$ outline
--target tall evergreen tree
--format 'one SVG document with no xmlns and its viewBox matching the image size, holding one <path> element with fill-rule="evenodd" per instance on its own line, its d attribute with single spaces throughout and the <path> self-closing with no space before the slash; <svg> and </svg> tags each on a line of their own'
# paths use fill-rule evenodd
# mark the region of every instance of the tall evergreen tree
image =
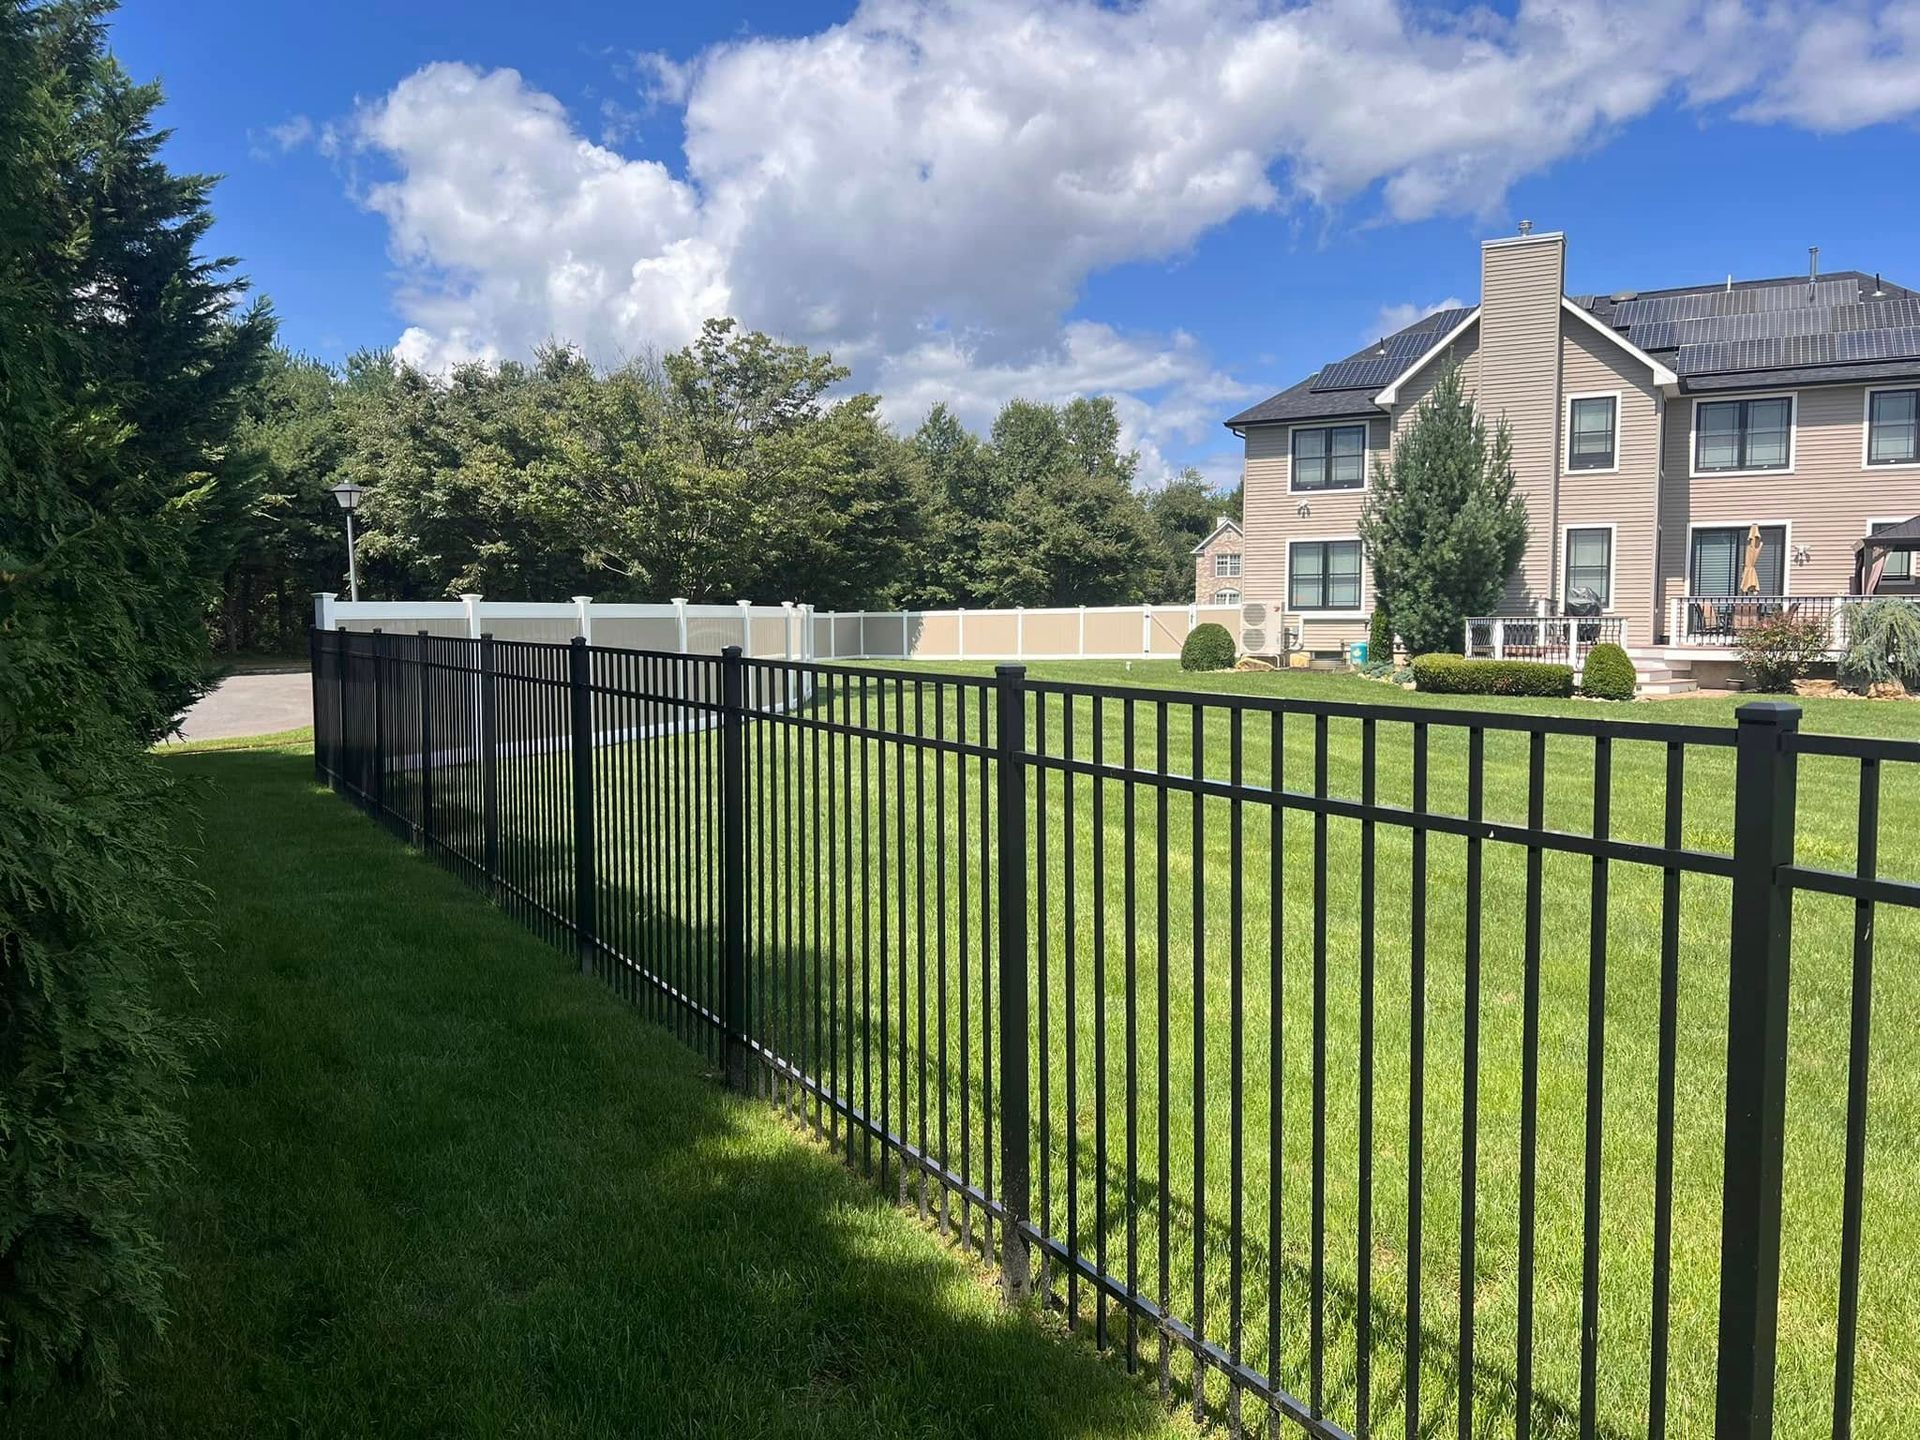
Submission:
<svg viewBox="0 0 1920 1440">
<path fill-rule="evenodd" d="M 1514 486 L 1510 427 L 1503 418 L 1491 433 L 1466 394 L 1458 365 L 1444 371 L 1394 446 L 1390 461 L 1375 460 L 1373 480 L 1359 526 L 1380 600 L 1391 615 L 1393 627 L 1413 654 L 1458 650 L 1466 616 L 1493 612 L 1524 550 L 1527 527 L 1526 503 Z"/>
<path fill-rule="evenodd" d="M 183 1139 L 173 1106 L 182 1064 L 182 1035 L 149 998 L 152 972 L 183 954 L 183 899 L 192 892 L 174 855 L 171 795 L 148 749 L 201 682 L 207 641 L 203 621 L 247 511 L 254 464 L 233 445 L 241 398 L 272 338 L 266 311 L 232 312 L 240 290 L 224 261 L 202 259 L 209 181 L 168 171 L 151 121 L 159 91 L 131 83 L 104 51 L 103 3 L 0 4 L 0 818 L 0 1393 L 80 1365 L 113 1382 L 113 1334 L 128 1317 L 158 1324 L 166 1313 L 161 1252 L 149 1221 L 154 1194 L 181 1162 Z"/>
</svg>

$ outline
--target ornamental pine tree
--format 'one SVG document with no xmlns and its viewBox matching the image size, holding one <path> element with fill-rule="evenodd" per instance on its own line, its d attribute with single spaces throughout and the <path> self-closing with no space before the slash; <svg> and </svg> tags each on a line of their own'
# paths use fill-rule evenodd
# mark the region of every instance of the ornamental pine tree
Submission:
<svg viewBox="0 0 1920 1440">
<path fill-rule="evenodd" d="M 1413 654 L 1459 650 L 1465 618 L 1494 611 L 1524 548 L 1527 525 L 1526 501 L 1516 492 L 1511 462 L 1511 432 L 1503 418 L 1491 434 L 1465 393 L 1458 365 L 1447 367 L 1395 444 L 1390 462 L 1377 461 L 1359 532 L 1371 565 L 1379 603 L 1391 613 L 1393 627 Z"/>
</svg>

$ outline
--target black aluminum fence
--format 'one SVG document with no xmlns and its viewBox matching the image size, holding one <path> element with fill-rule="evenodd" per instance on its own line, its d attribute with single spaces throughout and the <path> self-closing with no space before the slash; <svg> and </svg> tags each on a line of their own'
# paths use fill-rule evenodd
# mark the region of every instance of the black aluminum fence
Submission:
<svg viewBox="0 0 1920 1440">
<path fill-rule="evenodd" d="M 1880 802 L 1920 800 L 1920 743 L 1802 735 L 1793 706 L 1748 705 L 1735 729 L 1041 682 L 1013 667 L 967 676 L 516 642 L 315 632 L 316 774 L 579 957 L 588 969 L 966 1244 L 1188 1405 L 1238 1433 L 1552 1435 L 1848 1433 L 1914 1414 L 1899 1294 L 1862 1305 L 1867 1199 L 1900 1183 L 1867 1163 L 1888 1049 L 1870 1063 L 1877 919 L 1905 922 L 1920 884 L 1881 872 Z M 1800 759 L 1854 780 L 1799 800 Z M 1792 926 L 1818 896 L 1852 911 L 1840 924 Z M 1788 1088 L 1821 1121 L 1789 1144 Z M 1877 1377 L 1855 1394 L 1863 1317 Z M 1800 1324 L 1778 1335 L 1783 1292 Z M 1811 1193 L 1813 1221 L 1782 1223 Z"/>
</svg>

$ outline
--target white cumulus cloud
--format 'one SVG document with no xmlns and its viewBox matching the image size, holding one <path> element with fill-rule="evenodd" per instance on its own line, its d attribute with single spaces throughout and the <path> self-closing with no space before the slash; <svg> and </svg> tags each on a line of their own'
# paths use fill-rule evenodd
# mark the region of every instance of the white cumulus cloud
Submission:
<svg viewBox="0 0 1920 1440">
<path fill-rule="evenodd" d="M 834 351 L 909 424 L 932 398 L 949 398 L 976 421 L 1009 394 L 1114 393 L 1143 452 L 1200 433 L 1246 392 L 1184 335 L 1127 333 L 1070 317 L 1090 274 L 1119 263 L 1178 258 L 1209 230 L 1246 211 L 1362 203 L 1390 220 L 1492 212 L 1515 180 L 1588 147 L 1664 102 L 1721 106 L 1739 117 L 1835 129 L 1903 116 L 1920 106 L 1913 55 L 1920 0 L 1812 11 L 1784 0 L 1521 0 L 1511 17 L 1481 6 L 1453 15 L 1395 0 L 1142 0 L 1121 8 L 1082 0 L 866 0 L 849 20 L 809 35 L 728 41 L 687 59 L 641 54 L 630 71 L 638 104 L 680 108 L 685 128 L 680 154 L 637 158 L 592 139 L 558 101 L 512 71 L 429 64 L 356 113 L 347 140 L 386 176 L 359 193 L 387 222 L 403 278 L 404 354 L 425 364 L 520 352 L 549 336 L 577 342 L 599 359 L 683 343 L 713 313 Z"/>
</svg>

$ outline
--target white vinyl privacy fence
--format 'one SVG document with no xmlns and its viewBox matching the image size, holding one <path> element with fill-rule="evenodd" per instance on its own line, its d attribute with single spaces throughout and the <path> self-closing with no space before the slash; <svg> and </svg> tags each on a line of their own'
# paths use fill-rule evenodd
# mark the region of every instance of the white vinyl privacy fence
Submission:
<svg viewBox="0 0 1920 1440">
<path fill-rule="evenodd" d="M 315 595 L 315 624 L 319 629 L 475 638 L 488 633 L 501 640 L 567 642 L 578 636 L 599 647 L 713 655 L 738 644 L 749 657 L 823 661 L 877 658 L 924 660 L 1004 660 L 1175 658 L 1194 626 L 1211 621 L 1233 630 L 1239 619 L 1237 606 L 1148 606 L 828 612 L 797 602 L 696 604 L 683 600 L 643 604 L 600 603 L 581 596 L 565 602 L 502 602 L 471 595 L 448 601 L 342 601 L 329 592 Z"/>
</svg>

